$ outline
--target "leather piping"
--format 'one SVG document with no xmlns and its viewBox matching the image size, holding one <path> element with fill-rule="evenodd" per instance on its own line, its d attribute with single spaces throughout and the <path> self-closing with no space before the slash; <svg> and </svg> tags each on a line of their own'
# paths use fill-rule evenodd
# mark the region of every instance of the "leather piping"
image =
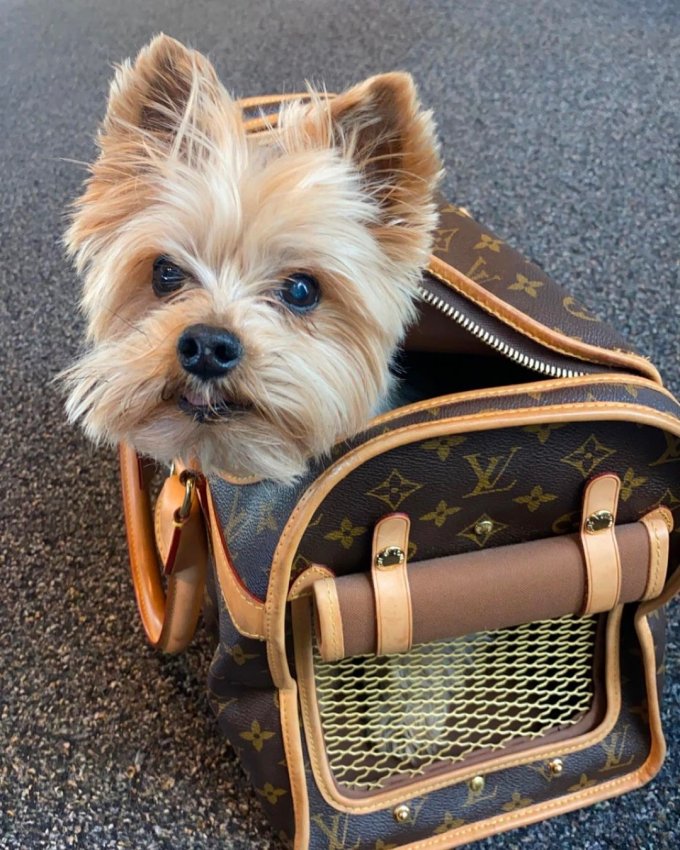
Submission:
<svg viewBox="0 0 680 850">
<path fill-rule="evenodd" d="M 619 653 L 619 633 L 623 606 L 619 606 L 607 617 L 605 679 L 606 701 L 607 707 L 605 716 L 597 727 L 562 744 L 545 745 L 523 751 L 521 755 L 511 754 L 491 759 L 483 764 L 463 765 L 455 767 L 445 774 L 439 774 L 434 778 L 423 778 L 398 788 L 353 797 L 345 796 L 334 780 L 326 758 L 314 683 L 311 641 L 311 609 L 309 599 L 298 599 L 293 606 L 293 625 L 296 667 L 299 684 L 300 704 L 309 756 L 316 785 L 325 801 L 339 811 L 354 814 L 374 812 L 446 787 L 455 783 L 465 782 L 480 773 L 487 775 L 500 770 L 567 755 L 597 744 L 609 734 L 618 720 L 621 704 Z"/>
<path fill-rule="evenodd" d="M 641 356 L 600 347 L 586 343 L 551 329 L 489 292 L 477 283 L 439 257 L 431 256 L 427 269 L 430 274 L 442 283 L 457 291 L 495 317 L 521 334 L 546 347 L 559 353 L 582 360 L 633 369 L 661 385 L 662 381 L 660 374 L 652 364 Z"/>
<path fill-rule="evenodd" d="M 249 592 L 242 583 L 229 559 L 211 492 L 209 488 L 206 499 L 215 568 L 223 599 L 235 627 L 243 636 L 265 640 L 265 604 Z"/>
<path fill-rule="evenodd" d="M 680 419 L 671 415 L 651 411 L 645 406 L 629 403 L 602 402 L 583 404 L 573 403 L 547 406 L 540 408 L 522 408 L 511 411 L 491 411 L 446 419 L 413 424 L 373 438 L 348 453 L 316 479 L 302 496 L 285 526 L 274 554 L 265 606 L 265 634 L 269 666 L 275 685 L 280 688 L 291 687 L 293 682 L 288 665 L 285 642 L 285 608 L 292 560 L 309 521 L 323 499 L 334 486 L 362 463 L 382 452 L 419 440 L 469 431 L 475 432 L 540 423 L 551 423 L 607 421 L 628 421 L 665 429 L 676 435 L 680 435 Z"/>
<path fill-rule="evenodd" d="M 285 757 L 291 788 L 295 826 L 294 846 L 295 850 L 306 850 L 309 846 L 310 820 L 306 779 L 298 718 L 297 697 L 296 687 L 285 691 L 279 691 L 279 708 Z"/>
</svg>

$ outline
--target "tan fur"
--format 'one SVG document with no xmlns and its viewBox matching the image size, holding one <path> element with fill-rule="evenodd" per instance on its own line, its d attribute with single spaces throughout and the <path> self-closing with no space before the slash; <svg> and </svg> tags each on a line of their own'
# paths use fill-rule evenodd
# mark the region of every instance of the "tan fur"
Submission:
<svg viewBox="0 0 680 850">
<path fill-rule="evenodd" d="M 282 106 L 277 127 L 253 137 L 246 136 L 240 111 L 220 84 L 208 59 L 161 35 L 117 71 L 98 141 L 100 153 L 82 196 L 76 202 L 66 242 L 84 279 L 82 306 L 88 322 L 88 350 L 65 375 L 70 392 L 66 411 L 96 441 L 126 441 L 159 460 L 197 455 L 204 468 L 291 481 L 336 442 L 361 430 L 386 398 L 390 388 L 389 362 L 413 315 L 419 271 L 427 260 L 435 218 L 433 194 L 440 170 L 431 115 L 420 109 L 411 77 L 398 73 L 376 76 L 333 99 L 312 91 L 311 101 Z M 242 362 L 224 378 L 207 384 L 183 372 L 175 350 L 181 331 L 196 322 L 227 329 L 239 337 L 245 352 Z M 275 296 L 278 283 L 297 270 L 315 275 L 321 283 L 322 298 L 316 309 L 304 316 L 290 314 Z M 200 424 L 178 408 L 178 397 L 189 388 L 212 404 L 225 394 L 250 406 L 214 423 Z M 191 282 L 175 295 L 157 298 L 151 286 L 153 260 L 161 254 L 169 257 L 191 275 Z"/>
</svg>

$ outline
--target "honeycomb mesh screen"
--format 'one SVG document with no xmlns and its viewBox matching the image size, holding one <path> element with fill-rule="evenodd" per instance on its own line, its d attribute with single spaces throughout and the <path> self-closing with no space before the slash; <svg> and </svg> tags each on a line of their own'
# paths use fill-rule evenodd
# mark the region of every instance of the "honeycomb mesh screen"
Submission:
<svg viewBox="0 0 680 850">
<path fill-rule="evenodd" d="M 593 659 L 597 618 L 566 617 L 417 646 L 407 653 L 383 657 L 359 656 L 325 664 L 314 647 L 314 675 L 324 741 L 330 768 L 339 786 L 358 791 L 377 790 L 392 780 L 419 776 L 435 765 L 459 763 L 472 754 L 503 750 L 508 744 L 538 739 L 550 732 L 575 724 L 590 709 L 593 698 Z"/>
</svg>

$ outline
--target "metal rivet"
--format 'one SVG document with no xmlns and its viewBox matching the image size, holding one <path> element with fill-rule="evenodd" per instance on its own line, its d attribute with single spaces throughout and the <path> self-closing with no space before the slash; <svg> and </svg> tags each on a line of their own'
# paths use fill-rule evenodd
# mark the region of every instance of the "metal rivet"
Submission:
<svg viewBox="0 0 680 850">
<path fill-rule="evenodd" d="M 484 790 L 485 784 L 485 780 L 483 776 L 477 775 L 470 780 L 469 785 L 470 790 L 475 793 L 479 793 Z"/>
<path fill-rule="evenodd" d="M 402 549 L 393 545 L 392 547 L 388 547 L 379 552 L 376 558 L 376 566 L 381 569 L 386 569 L 395 566 L 403 564 L 405 559 L 405 555 Z"/>
<path fill-rule="evenodd" d="M 561 774 L 563 772 L 564 766 L 563 760 L 559 758 L 555 758 L 548 762 L 548 768 L 551 774 L 556 776 Z"/>
<path fill-rule="evenodd" d="M 585 524 L 585 528 L 588 533 L 597 533 L 597 532 L 609 529 L 613 526 L 614 522 L 613 514 L 609 511 L 605 510 L 601 510 L 590 515 L 587 519 Z"/>
<path fill-rule="evenodd" d="M 411 811 L 409 806 L 405 804 L 399 804 L 393 811 L 393 817 L 397 823 L 405 823 L 410 820 L 411 815 Z"/>
<path fill-rule="evenodd" d="M 475 534 L 479 536 L 487 535 L 491 533 L 493 529 L 493 522 L 487 519 L 486 520 L 482 520 L 476 523 L 475 528 Z"/>
</svg>

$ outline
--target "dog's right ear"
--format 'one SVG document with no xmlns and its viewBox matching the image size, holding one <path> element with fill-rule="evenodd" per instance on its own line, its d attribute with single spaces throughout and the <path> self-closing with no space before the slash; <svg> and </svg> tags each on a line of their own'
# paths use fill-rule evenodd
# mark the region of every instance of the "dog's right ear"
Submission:
<svg viewBox="0 0 680 850">
<path fill-rule="evenodd" d="M 76 256 L 79 269 L 88 262 L 100 241 L 117 228 L 124 219 L 150 202 L 154 178 L 173 164 L 198 168 L 214 154 L 227 158 L 231 151 L 237 161 L 245 138 L 240 110 L 221 84 L 211 62 L 198 52 L 165 35 L 159 35 L 140 51 L 134 62 L 127 60 L 118 67 L 110 88 L 107 111 L 97 137 L 100 155 L 91 167 L 85 191 L 75 203 L 72 224 L 65 237 L 69 253 Z"/>
<path fill-rule="evenodd" d="M 132 142 L 145 143 L 154 142 L 163 146 L 177 144 L 178 138 L 186 135 L 206 141 L 218 141 L 215 135 L 224 133 L 238 117 L 238 110 L 219 80 L 211 62 L 199 52 L 186 47 L 176 40 L 161 33 L 141 50 L 133 63 L 129 59 L 118 67 L 116 75 L 111 85 L 107 112 L 100 131 L 100 143 L 104 153 L 108 143 Z"/>
</svg>

